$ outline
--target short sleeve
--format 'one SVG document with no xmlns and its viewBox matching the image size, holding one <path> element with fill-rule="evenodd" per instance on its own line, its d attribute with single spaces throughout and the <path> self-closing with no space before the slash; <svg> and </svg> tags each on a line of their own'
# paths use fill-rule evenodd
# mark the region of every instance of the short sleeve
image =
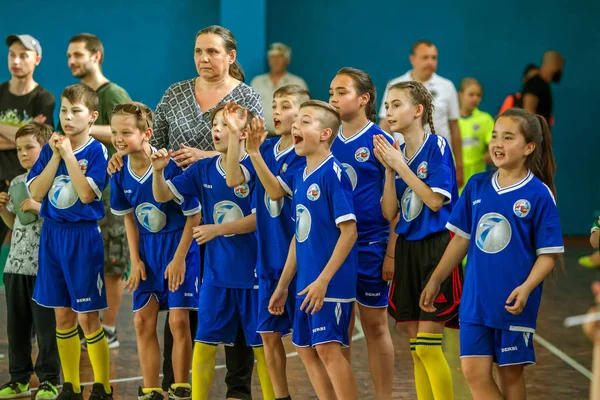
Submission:
<svg viewBox="0 0 600 400">
<path fill-rule="evenodd" d="M 476 187 L 475 179 L 470 179 L 467 183 L 462 193 L 454 207 L 446 225 L 446 228 L 457 235 L 470 240 L 472 227 L 472 205 L 471 198 L 473 198 L 472 192 Z"/>
<path fill-rule="evenodd" d="M 438 140 L 432 152 L 432 155 L 428 161 L 428 167 L 427 177 L 424 182 L 430 187 L 432 191 L 444 195 L 448 202 L 452 201 L 453 186 L 455 183 L 455 174 L 453 168 L 453 160 L 449 144 L 444 137 L 436 135 L 434 138 Z"/>
<path fill-rule="evenodd" d="M 332 166 L 333 170 L 323 175 L 326 183 L 328 203 L 334 217 L 336 225 L 340 224 L 347 221 L 356 221 L 356 217 L 354 211 L 354 201 L 351 182 L 346 173 L 343 174 L 342 167 L 334 163 Z"/>
<path fill-rule="evenodd" d="M 119 104 L 126 103 L 131 101 L 130 97 L 126 91 L 122 88 L 112 83 L 108 88 L 110 91 L 104 100 L 103 108 L 105 121 L 110 121 L 110 116 L 115 106 Z"/>
<path fill-rule="evenodd" d="M 121 181 L 122 170 L 113 175 L 110 180 L 111 187 L 110 194 L 110 206 L 112 214 L 122 216 L 130 213 L 134 211 L 134 208 L 126 197 L 124 193 Z"/>
<path fill-rule="evenodd" d="M 254 167 L 249 156 L 247 156 L 241 161 L 240 162 L 240 167 L 243 173 L 245 183 L 249 183 L 250 181 L 254 181 L 256 178 L 256 172 Z"/>
<path fill-rule="evenodd" d="M 525 84 L 522 91 L 523 96 L 526 94 L 530 94 L 534 95 L 539 98 L 542 90 L 539 79 L 542 79 L 537 77 L 532 77 L 534 78 L 529 79 Z"/>
<path fill-rule="evenodd" d="M 460 119 L 460 111 L 459 107 L 458 94 L 454 85 L 451 81 L 448 81 L 449 92 L 448 107 L 448 120 L 452 121 Z"/>
<path fill-rule="evenodd" d="M 109 176 L 107 172 L 108 162 L 108 153 L 106 147 L 98 141 L 96 144 L 94 151 L 90 152 L 90 156 L 88 160 L 88 167 L 85 175 L 88 182 L 94 191 L 98 199 L 102 199 L 102 193 L 108 185 L 109 180 Z"/>
<path fill-rule="evenodd" d="M 200 162 L 196 162 L 183 172 L 183 173 L 168 180 L 166 182 L 175 197 L 176 202 L 182 206 L 188 197 L 201 198 L 201 184 L 202 170 L 204 163 Z"/>
<path fill-rule="evenodd" d="M 537 255 L 546 254 L 553 254 L 564 253 L 564 246 L 558 210 L 555 203 L 554 197 L 548 188 L 544 185 L 547 192 L 541 194 L 540 198 L 535 206 L 533 226 L 535 230 L 535 246 Z"/>
<path fill-rule="evenodd" d="M 183 201 L 180 201 L 180 199 L 176 199 L 176 202 L 179 204 L 183 214 L 187 216 L 195 215 L 201 211 L 201 207 L 198 200 L 198 196 L 183 195 Z M 168 171 L 165 173 L 167 181 L 171 180 L 176 177 L 180 176 L 184 171 L 179 167 L 176 164 L 173 160 L 171 160 L 168 167 Z"/>
<path fill-rule="evenodd" d="M 169 148 L 169 142 L 168 133 L 169 129 L 167 119 L 167 112 L 169 105 L 168 105 L 170 97 L 170 89 L 168 89 L 163 96 L 158 104 L 154 116 L 153 133 L 149 143 L 158 149 Z"/>
<path fill-rule="evenodd" d="M 51 157 L 52 157 L 52 151 L 49 144 L 45 144 L 40 153 L 40 155 L 28 174 L 26 183 L 28 188 L 33 180 L 42 173 Z"/>
</svg>

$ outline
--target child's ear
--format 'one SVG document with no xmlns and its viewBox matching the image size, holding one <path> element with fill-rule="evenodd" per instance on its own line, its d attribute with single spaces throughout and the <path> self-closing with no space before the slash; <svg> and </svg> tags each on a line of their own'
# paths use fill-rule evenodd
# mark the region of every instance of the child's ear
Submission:
<svg viewBox="0 0 600 400">
<path fill-rule="evenodd" d="M 422 104 L 417 104 L 415 108 L 415 118 L 418 118 L 422 116 L 424 111 L 424 108 Z"/>
<path fill-rule="evenodd" d="M 329 139 L 333 133 L 332 129 L 328 128 L 326 128 L 322 130 L 320 137 L 320 141 L 323 142 L 329 140 Z"/>
<path fill-rule="evenodd" d="M 148 127 L 144 133 L 144 137 L 146 141 L 149 141 L 151 139 L 153 132 L 152 128 Z"/>
<path fill-rule="evenodd" d="M 534 152 L 536 147 L 536 143 L 534 142 L 529 142 L 531 143 L 527 143 L 525 147 L 525 155 L 528 156 Z"/>
<path fill-rule="evenodd" d="M 248 136 L 251 128 L 249 124 L 242 129 L 240 136 L 240 140 L 244 140 L 247 139 Z"/>
<path fill-rule="evenodd" d="M 90 125 L 92 125 L 97 119 L 99 115 L 98 111 L 95 111 L 91 113 Z"/>
</svg>

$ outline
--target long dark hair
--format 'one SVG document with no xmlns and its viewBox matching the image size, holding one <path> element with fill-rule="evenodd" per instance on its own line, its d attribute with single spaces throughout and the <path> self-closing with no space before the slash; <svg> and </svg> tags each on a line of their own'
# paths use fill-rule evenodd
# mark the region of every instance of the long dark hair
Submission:
<svg viewBox="0 0 600 400">
<path fill-rule="evenodd" d="M 519 123 L 519 128 L 527 143 L 532 142 L 536 144 L 535 150 L 527 157 L 526 165 L 534 174 L 537 177 L 548 186 L 556 198 L 556 189 L 554 183 L 554 178 L 556 171 L 556 164 L 552 149 L 552 139 L 550 130 L 547 121 L 543 116 L 529 112 L 520 108 L 510 108 L 503 113 L 497 118 L 506 117 L 511 118 Z"/>
<path fill-rule="evenodd" d="M 225 49 L 228 53 L 234 50 L 237 50 L 237 44 L 232 32 L 225 28 L 221 26 L 216 25 L 212 25 L 201 30 L 196 34 L 196 39 L 203 34 L 213 34 L 217 35 L 223 39 Z M 245 82 L 245 76 L 242 68 L 237 59 L 229 67 L 229 75 L 234 78 L 240 81 Z"/>
<path fill-rule="evenodd" d="M 361 95 L 368 93 L 370 97 L 365 109 L 366 116 L 371 122 L 376 122 L 376 88 L 369 74 L 361 70 L 349 67 L 346 67 L 339 70 L 336 75 L 347 75 L 353 80 L 355 88 L 358 94 Z"/>
</svg>

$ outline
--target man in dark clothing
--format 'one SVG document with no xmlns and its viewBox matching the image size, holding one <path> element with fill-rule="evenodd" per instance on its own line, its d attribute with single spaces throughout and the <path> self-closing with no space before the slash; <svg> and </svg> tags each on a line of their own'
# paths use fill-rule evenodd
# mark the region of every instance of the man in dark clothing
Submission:
<svg viewBox="0 0 600 400">
<path fill-rule="evenodd" d="M 523 108 L 533 113 L 539 114 L 545 117 L 550 126 L 553 124 L 552 118 L 553 104 L 550 82 L 558 83 L 561 79 L 564 65 L 564 59 L 562 55 L 555 51 L 547 51 L 544 55 L 540 69 L 538 74 L 527 81 L 524 86 L 523 91 Z"/>
</svg>

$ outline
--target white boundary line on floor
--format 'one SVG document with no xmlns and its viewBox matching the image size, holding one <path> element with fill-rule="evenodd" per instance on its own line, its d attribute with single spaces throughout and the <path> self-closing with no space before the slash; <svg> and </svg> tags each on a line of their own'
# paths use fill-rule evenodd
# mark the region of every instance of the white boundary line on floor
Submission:
<svg viewBox="0 0 600 400">
<path fill-rule="evenodd" d="M 536 333 L 533 336 L 534 341 L 536 342 L 559 358 L 567 364 L 574 369 L 579 372 L 590 380 L 592 380 L 592 372 L 580 364 L 561 350 L 545 339 Z"/>
</svg>

